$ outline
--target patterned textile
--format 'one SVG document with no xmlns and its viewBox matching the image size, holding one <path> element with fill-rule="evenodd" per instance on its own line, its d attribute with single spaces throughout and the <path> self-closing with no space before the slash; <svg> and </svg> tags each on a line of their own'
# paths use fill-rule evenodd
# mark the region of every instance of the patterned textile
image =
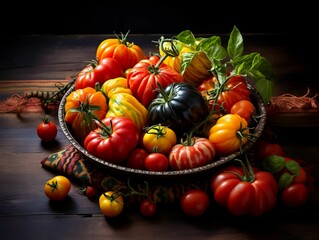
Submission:
<svg viewBox="0 0 319 240">
<path fill-rule="evenodd" d="M 85 158 L 73 145 L 70 145 L 60 151 L 53 153 L 41 160 L 41 164 L 44 168 L 57 172 L 55 173 L 63 174 L 69 177 L 78 179 L 86 185 L 92 185 L 102 190 L 106 191 L 110 190 L 122 192 L 127 196 L 134 196 L 138 198 L 146 195 L 151 198 L 157 203 L 161 202 L 163 203 L 172 202 L 180 198 L 184 191 L 190 188 L 199 188 L 208 191 L 208 181 L 200 179 L 190 182 L 163 184 L 156 184 L 145 181 L 134 181 L 131 179 L 121 180 L 111 175 L 105 170 L 98 167 L 95 163 L 90 160 Z"/>
</svg>

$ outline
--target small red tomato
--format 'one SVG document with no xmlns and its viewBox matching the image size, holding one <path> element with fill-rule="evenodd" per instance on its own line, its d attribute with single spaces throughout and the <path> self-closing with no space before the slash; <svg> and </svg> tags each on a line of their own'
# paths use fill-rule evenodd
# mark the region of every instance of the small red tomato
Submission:
<svg viewBox="0 0 319 240">
<path fill-rule="evenodd" d="M 37 134 L 40 139 L 45 142 L 50 142 L 54 140 L 56 138 L 57 134 L 57 126 L 51 121 L 50 117 L 46 116 L 42 117 L 42 122 L 38 124 L 37 129 Z"/>
<path fill-rule="evenodd" d="M 85 190 L 85 194 L 89 199 L 93 199 L 97 198 L 98 195 L 99 197 L 99 192 L 97 188 L 93 186 L 89 185 L 88 185 Z"/>
<path fill-rule="evenodd" d="M 257 144 L 257 157 L 261 160 L 269 156 L 275 155 L 280 156 L 285 156 L 285 152 L 284 151 L 283 146 L 278 143 L 272 142 L 268 142 L 264 140 L 259 140 Z"/>
<path fill-rule="evenodd" d="M 141 148 L 135 148 L 130 152 L 128 157 L 127 158 L 126 163 L 127 167 L 135 169 L 139 169 L 144 170 L 145 168 L 145 160 L 148 154 L 148 153 L 145 149 Z"/>
<path fill-rule="evenodd" d="M 233 104 L 230 110 L 230 113 L 234 114 L 238 114 L 248 122 L 250 123 L 250 121 L 254 116 L 256 113 L 256 109 L 252 102 L 251 101 L 246 99 L 243 99 L 238 101 L 234 104 Z"/>
<path fill-rule="evenodd" d="M 161 153 L 150 153 L 145 159 L 145 166 L 147 170 L 152 171 L 165 171 L 168 169 L 169 163 L 167 156 Z"/>
<path fill-rule="evenodd" d="M 155 203 L 148 199 L 145 199 L 141 202 L 140 207 L 140 213 L 145 217 L 151 217 L 155 215 L 157 211 L 157 207 Z"/>
<path fill-rule="evenodd" d="M 309 194 L 308 190 L 305 184 L 299 183 L 293 183 L 286 187 L 285 187 L 281 193 L 281 200 L 284 205 L 292 208 L 297 207 L 302 205 L 308 200 Z"/>
<path fill-rule="evenodd" d="M 197 217 L 203 214 L 208 209 L 210 202 L 208 195 L 204 190 L 198 189 L 190 189 L 183 194 L 181 200 L 181 207 L 184 213 L 188 215 L 193 217 Z"/>
</svg>

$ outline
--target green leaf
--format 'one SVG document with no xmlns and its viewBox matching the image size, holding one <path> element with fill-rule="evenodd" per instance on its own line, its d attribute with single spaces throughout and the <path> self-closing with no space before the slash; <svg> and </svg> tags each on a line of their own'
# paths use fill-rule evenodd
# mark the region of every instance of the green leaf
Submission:
<svg viewBox="0 0 319 240">
<path fill-rule="evenodd" d="M 235 60 L 242 55 L 243 51 L 243 39 L 241 34 L 239 30 L 234 26 L 229 39 L 227 49 L 228 54 L 231 59 Z"/>
<path fill-rule="evenodd" d="M 281 190 L 288 186 L 292 183 L 294 176 L 288 173 L 283 173 L 280 177 L 278 181 L 278 186 L 280 190 Z"/>
<path fill-rule="evenodd" d="M 221 38 L 218 36 L 211 36 L 213 37 L 206 38 L 202 38 L 198 44 L 197 49 L 197 50 L 202 51 L 208 52 L 211 47 L 214 46 L 218 45 L 221 46 Z"/>
<path fill-rule="evenodd" d="M 261 161 L 262 167 L 267 171 L 273 174 L 273 173 L 277 173 L 281 171 L 285 166 L 285 161 L 284 157 L 276 155 L 272 155 L 265 158 Z"/>
<path fill-rule="evenodd" d="M 195 52 L 185 52 L 187 53 L 183 53 L 181 57 L 180 72 L 183 75 L 188 66 L 190 65 L 193 59 L 197 53 Z"/>
<path fill-rule="evenodd" d="M 287 161 L 285 166 L 287 170 L 288 170 L 296 176 L 298 176 L 300 173 L 300 165 L 294 160 L 291 160 Z"/>
<path fill-rule="evenodd" d="M 194 45 L 196 43 L 196 39 L 193 33 L 189 30 L 184 30 L 186 31 L 183 31 L 176 36 L 177 39 L 181 42 L 187 45 Z"/>
<path fill-rule="evenodd" d="M 214 45 L 210 47 L 206 53 L 207 56 L 210 61 L 214 61 L 215 60 L 219 61 L 223 60 L 227 57 L 227 53 L 225 49 L 220 45 Z"/>
<path fill-rule="evenodd" d="M 260 94 L 264 102 L 264 103 L 268 104 L 270 102 L 274 87 L 274 82 L 266 79 L 255 79 L 255 87 Z"/>
</svg>

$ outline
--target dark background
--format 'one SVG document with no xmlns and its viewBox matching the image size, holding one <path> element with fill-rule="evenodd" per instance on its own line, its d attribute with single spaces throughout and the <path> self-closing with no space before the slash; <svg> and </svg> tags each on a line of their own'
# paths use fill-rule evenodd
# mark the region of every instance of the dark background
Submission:
<svg viewBox="0 0 319 240">
<path fill-rule="evenodd" d="M 13 1 L 3 4 L 1 14 L 1 33 L 6 34 L 56 34 L 60 35 L 75 34 L 109 34 L 114 32 L 125 33 L 129 30 L 131 34 L 171 33 L 173 34 L 188 29 L 195 33 L 201 33 L 218 34 L 229 33 L 234 25 L 243 33 L 275 33 L 286 34 L 302 39 L 309 30 L 315 31 L 316 8 L 306 1 L 285 4 L 278 1 L 258 1 L 248 2 L 212 1 L 205 4 L 199 0 L 188 3 L 174 3 L 178 8 L 169 6 L 174 2 L 149 1 L 141 4 L 133 1 L 127 3 L 120 1 L 113 3 L 93 1 L 81 2 L 77 1 L 73 3 L 69 1 L 50 1 L 34 3 L 27 1 L 20 3 Z"/>
</svg>

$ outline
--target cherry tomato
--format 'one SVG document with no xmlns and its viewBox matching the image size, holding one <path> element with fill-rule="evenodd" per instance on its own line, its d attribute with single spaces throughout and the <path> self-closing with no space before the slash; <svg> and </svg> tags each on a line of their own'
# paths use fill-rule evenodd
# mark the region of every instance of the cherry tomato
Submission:
<svg viewBox="0 0 319 240">
<path fill-rule="evenodd" d="M 207 193 L 203 190 L 199 189 L 190 189 L 183 194 L 180 201 L 181 205 L 181 207 L 184 213 L 190 216 L 195 217 L 202 215 L 208 209 L 210 202 L 210 200 Z"/>
<path fill-rule="evenodd" d="M 299 183 L 294 183 L 290 185 L 286 187 L 285 187 L 281 193 L 281 200 L 284 205 L 292 208 L 297 207 L 302 205 L 308 200 L 309 194 L 308 190 L 305 184 Z"/>
<path fill-rule="evenodd" d="M 237 114 L 243 118 L 249 123 L 250 123 L 252 118 L 253 118 L 256 113 L 256 109 L 252 102 L 251 101 L 246 99 L 242 99 L 233 104 L 230 110 L 230 113 L 233 114 Z"/>
<path fill-rule="evenodd" d="M 145 160 L 148 154 L 149 154 L 145 149 L 137 147 L 138 148 L 133 149 L 129 154 L 128 159 L 127 157 L 126 163 L 127 167 L 135 169 L 139 169 L 144 170 L 145 168 Z"/>
<path fill-rule="evenodd" d="M 145 159 L 145 166 L 147 170 L 152 171 L 165 171 L 168 169 L 169 163 L 167 156 L 161 153 L 150 153 Z"/>
<path fill-rule="evenodd" d="M 162 126 L 161 124 L 157 124 L 152 126 L 148 128 L 143 136 L 143 145 L 148 152 L 157 152 L 165 154 L 168 154 L 177 141 L 177 138 L 175 132 L 170 128 L 166 126 Z"/>
<path fill-rule="evenodd" d="M 261 160 L 269 156 L 275 155 L 280 156 L 285 156 L 285 152 L 284 151 L 283 146 L 278 143 L 265 141 L 266 140 L 259 140 L 257 144 L 257 155 L 256 153 L 257 158 Z"/>
<path fill-rule="evenodd" d="M 114 217 L 120 215 L 124 208 L 124 200 L 122 195 L 121 194 L 114 191 L 108 191 L 100 195 L 99 202 L 100 211 L 102 212 L 104 216 L 110 217 Z"/>
<path fill-rule="evenodd" d="M 88 185 L 85 190 L 85 195 L 90 199 L 94 199 L 98 196 L 99 192 L 97 188 L 93 186 L 89 185 Z"/>
<path fill-rule="evenodd" d="M 156 204 L 149 199 L 145 199 L 141 202 L 140 207 L 140 213 L 145 217 L 151 217 L 155 215 L 157 211 L 157 207 Z"/>
<path fill-rule="evenodd" d="M 52 122 L 50 117 L 46 116 L 45 116 L 43 117 L 42 118 L 42 122 L 38 124 L 37 129 L 37 134 L 42 141 L 46 142 L 50 142 L 54 140 L 56 138 L 57 134 L 57 128 L 56 124 Z"/>
<path fill-rule="evenodd" d="M 44 186 L 44 192 L 49 199 L 55 201 L 59 201 L 65 199 L 69 192 L 71 188 L 71 184 L 68 178 L 64 176 L 59 175 L 57 176 L 56 176 L 47 181 Z"/>
</svg>

